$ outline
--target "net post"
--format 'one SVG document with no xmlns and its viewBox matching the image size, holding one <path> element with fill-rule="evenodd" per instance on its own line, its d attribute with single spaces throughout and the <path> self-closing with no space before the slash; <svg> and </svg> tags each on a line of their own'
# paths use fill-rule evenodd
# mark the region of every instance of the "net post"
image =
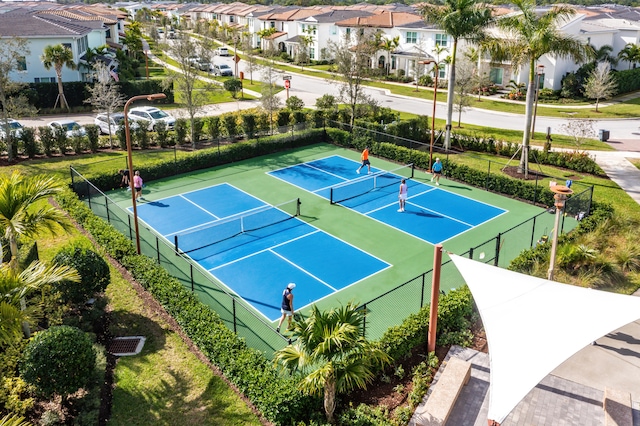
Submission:
<svg viewBox="0 0 640 426">
<path fill-rule="evenodd" d="M 332 186 L 330 189 L 330 204 L 335 204 L 333 200 L 334 200 L 334 195 L 333 197 L 334 189 Z"/>
<path fill-rule="evenodd" d="M 193 267 L 193 263 L 190 262 L 189 264 L 190 268 L 190 277 L 191 287 L 191 291 L 194 292 L 194 284 Z"/>
<path fill-rule="evenodd" d="M 411 174 L 410 178 L 412 179 L 414 178 L 415 170 L 415 164 L 413 163 L 411 163 Z"/>
<path fill-rule="evenodd" d="M 469 251 L 469 259 L 473 259 L 474 249 L 475 248 L 470 248 Z"/>
<path fill-rule="evenodd" d="M 495 257 L 494 262 L 494 266 L 498 266 L 499 258 L 499 254 L 501 242 L 501 233 L 498 233 L 497 237 L 496 238 Z"/>
<path fill-rule="evenodd" d="M 109 200 L 107 196 L 105 194 L 105 204 L 107 220 L 108 223 L 111 224 L 110 219 L 109 202 Z"/>
<path fill-rule="evenodd" d="M 235 297 L 232 297 L 233 318 L 233 330 L 237 335 L 237 325 L 236 306 L 236 301 Z"/>
<path fill-rule="evenodd" d="M 300 216 L 301 212 L 301 202 L 300 198 L 297 198 L 296 204 L 296 212 L 295 216 Z"/>
<path fill-rule="evenodd" d="M 159 238 L 157 236 L 155 237 L 156 243 L 157 258 L 158 264 L 161 264 L 161 260 L 159 244 Z"/>
<path fill-rule="evenodd" d="M 532 230 L 531 235 L 530 248 L 534 246 L 535 233 L 536 225 L 536 216 L 533 217 Z"/>
<path fill-rule="evenodd" d="M 174 235 L 174 246 L 175 254 L 177 255 L 179 254 L 178 243 L 178 234 Z"/>
</svg>

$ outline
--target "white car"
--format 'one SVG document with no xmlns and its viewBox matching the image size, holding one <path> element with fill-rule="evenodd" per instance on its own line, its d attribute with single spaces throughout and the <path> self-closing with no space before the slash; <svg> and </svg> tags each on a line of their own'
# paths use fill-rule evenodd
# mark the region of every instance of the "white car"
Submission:
<svg viewBox="0 0 640 426">
<path fill-rule="evenodd" d="M 222 56 L 229 56 L 229 53 L 228 48 L 224 47 L 219 47 L 214 51 L 215 55 Z"/>
<path fill-rule="evenodd" d="M 214 75 L 219 76 L 233 76 L 233 72 L 232 70 L 228 65 L 224 64 L 215 64 L 213 67 L 212 71 Z"/>
<path fill-rule="evenodd" d="M 97 115 L 94 120 L 94 124 L 99 127 L 101 134 L 109 134 L 109 127 L 111 130 L 111 134 L 114 135 L 116 134 L 120 127 L 124 125 L 124 114 L 120 112 L 110 114 L 108 118 L 106 113 L 102 113 Z M 129 117 L 129 124 L 130 130 L 134 130 L 139 127 L 138 123 Z"/>
<path fill-rule="evenodd" d="M 7 121 L 9 125 L 11 134 L 18 139 L 21 135 L 23 126 L 16 120 L 9 118 Z M 6 128 L 4 120 L 0 120 L 0 139 L 6 139 Z"/>
<path fill-rule="evenodd" d="M 157 123 L 162 122 L 166 124 L 167 129 L 172 130 L 174 127 L 176 122 L 175 118 L 158 108 L 149 106 L 147 107 L 136 107 L 129 110 L 129 119 L 139 122 L 142 125 L 146 125 L 149 131 L 153 131 Z"/>
<path fill-rule="evenodd" d="M 66 120 L 58 120 L 48 123 L 49 127 L 56 131 L 61 128 L 65 130 L 67 137 L 72 137 L 77 135 L 84 136 L 86 135 L 86 129 L 78 124 L 78 123 L 72 120 Z"/>
</svg>

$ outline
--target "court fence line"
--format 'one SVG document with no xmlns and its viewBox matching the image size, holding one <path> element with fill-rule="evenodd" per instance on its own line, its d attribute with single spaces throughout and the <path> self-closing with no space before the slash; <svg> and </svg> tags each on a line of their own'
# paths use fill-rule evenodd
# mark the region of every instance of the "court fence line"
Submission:
<svg viewBox="0 0 640 426">
<path fill-rule="evenodd" d="M 174 245 L 139 220 L 139 236 L 141 244 L 141 253 L 154 260 L 187 289 L 197 294 L 200 300 L 218 314 L 223 322 L 240 337 L 245 339 L 249 346 L 261 351 L 269 358 L 273 358 L 273 353 L 290 342 L 288 338 L 276 332 L 272 324 L 258 315 L 252 307 L 222 284 L 204 269 L 186 255 L 176 253 Z M 132 241 L 136 238 L 132 215 L 125 209 L 119 205 L 71 166 L 71 187 L 81 201 L 98 217 L 104 220 Z"/>
</svg>

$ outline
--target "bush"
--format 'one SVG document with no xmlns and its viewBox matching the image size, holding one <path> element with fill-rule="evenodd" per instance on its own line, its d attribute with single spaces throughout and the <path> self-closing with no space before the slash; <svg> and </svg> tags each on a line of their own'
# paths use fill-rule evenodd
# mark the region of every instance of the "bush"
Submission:
<svg viewBox="0 0 640 426">
<path fill-rule="evenodd" d="M 93 376 L 96 363 L 96 354 L 91 341 L 88 336 L 77 328 L 66 326 L 55 326 L 36 334 L 26 347 L 20 367 L 20 373 L 25 382 L 34 386 L 38 393 L 47 398 L 57 394 L 65 397 L 86 386 Z"/>
<path fill-rule="evenodd" d="M 234 138 L 238 133 L 238 127 L 237 118 L 235 114 L 225 114 L 223 117 L 224 127 L 226 134 L 229 138 Z"/>
<path fill-rule="evenodd" d="M 48 126 L 42 126 L 38 128 L 38 133 L 41 144 L 42 144 L 45 155 L 49 157 L 52 155 L 53 149 L 55 147 L 56 139 L 52 129 Z"/>
<path fill-rule="evenodd" d="M 199 142 L 203 133 L 204 121 L 203 119 L 198 117 L 194 117 L 192 124 L 193 126 L 193 138 L 192 143 L 196 143 Z"/>
<path fill-rule="evenodd" d="M 32 159 L 39 153 L 39 149 L 38 142 L 36 139 L 36 133 L 34 128 L 30 127 L 24 127 L 21 134 L 20 139 L 24 147 L 24 152 L 28 157 Z"/>
<path fill-rule="evenodd" d="M 62 127 L 58 127 L 53 130 L 53 134 L 55 139 L 55 144 L 59 151 L 61 155 L 66 155 L 68 147 L 68 137 L 65 129 L 61 128 Z"/>
<path fill-rule="evenodd" d="M 291 115 L 290 111 L 286 110 L 279 110 L 277 114 L 277 126 L 280 127 L 288 126 L 291 122 Z"/>
<path fill-rule="evenodd" d="M 148 149 L 150 140 L 149 133 L 145 127 L 146 126 L 139 126 L 134 129 L 130 129 L 131 134 L 130 136 L 141 149 Z"/>
<path fill-rule="evenodd" d="M 220 127 L 220 116 L 212 116 L 207 118 L 207 132 L 208 136 L 211 141 L 216 140 L 220 137 L 221 130 Z"/>
<path fill-rule="evenodd" d="M 249 139 L 253 139 L 256 133 L 257 129 L 257 120 L 256 115 L 251 113 L 247 113 L 242 115 L 243 130 Z"/>
<path fill-rule="evenodd" d="M 86 136 L 76 133 L 71 138 L 71 142 L 73 149 L 74 153 L 77 155 L 81 154 L 84 150 L 86 142 L 85 143 Z"/>
<path fill-rule="evenodd" d="M 303 109 L 305 105 L 304 106 L 304 101 L 300 98 L 296 96 L 290 96 L 285 102 L 287 108 L 291 111 L 298 111 Z"/>
<path fill-rule="evenodd" d="M 53 259 L 56 264 L 74 267 L 78 272 L 82 281 L 78 283 L 65 281 L 59 283 L 54 287 L 61 295 L 64 301 L 78 304 L 85 303 L 88 299 L 105 290 L 110 281 L 110 271 L 107 263 L 100 255 L 93 251 L 80 246 L 67 246 L 60 250 Z"/>
<path fill-rule="evenodd" d="M 95 125 L 85 125 L 88 141 L 88 147 L 92 153 L 97 153 L 99 146 L 99 138 L 100 134 L 99 127 Z"/>
<path fill-rule="evenodd" d="M 186 120 L 182 118 L 177 118 L 175 124 L 176 144 L 180 145 L 185 144 L 188 131 L 188 125 Z"/>
<path fill-rule="evenodd" d="M 155 126 L 155 142 L 162 148 L 167 148 L 170 144 L 169 135 L 169 131 L 165 122 L 160 120 Z"/>
</svg>

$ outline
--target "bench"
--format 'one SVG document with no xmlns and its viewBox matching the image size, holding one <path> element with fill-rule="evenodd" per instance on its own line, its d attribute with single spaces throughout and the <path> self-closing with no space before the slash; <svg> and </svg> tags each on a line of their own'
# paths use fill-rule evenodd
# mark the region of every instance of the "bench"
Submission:
<svg viewBox="0 0 640 426">
<path fill-rule="evenodd" d="M 633 426 L 633 415 L 631 403 L 631 397 L 630 393 L 617 390 L 605 387 L 603 406 L 605 417 L 604 426 Z"/>
<path fill-rule="evenodd" d="M 463 386 L 467 384 L 470 378 L 471 364 L 458 358 L 452 357 L 448 361 L 436 383 L 432 387 L 426 403 L 419 406 L 415 413 L 411 424 L 418 426 L 441 426 L 445 425 L 459 395 Z"/>
</svg>

